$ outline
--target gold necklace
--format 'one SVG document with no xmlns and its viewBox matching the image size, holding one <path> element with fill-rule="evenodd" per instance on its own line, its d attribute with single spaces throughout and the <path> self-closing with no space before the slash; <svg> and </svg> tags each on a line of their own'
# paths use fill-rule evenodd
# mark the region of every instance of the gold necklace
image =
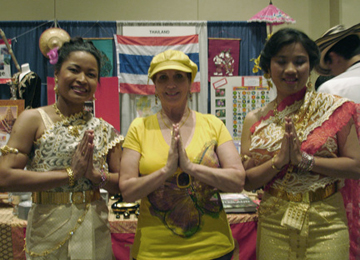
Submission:
<svg viewBox="0 0 360 260">
<path fill-rule="evenodd" d="M 70 122 L 69 117 L 65 117 L 58 108 L 56 103 L 54 103 L 53 106 L 57 115 L 59 115 L 62 120 L 63 125 L 68 127 L 68 133 L 76 137 L 79 137 L 80 133 L 80 129 L 81 130 L 83 126 L 79 125 L 74 126 L 70 124 Z M 84 119 L 85 114 L 82 111 L 80 114 L 83 118 Z M 85 120 L 83 120 L 83 124 L 84 122 L 85 124 Z"/>
<path fill-rule="evenodd" d="M 294 125 L 300 141 L 304 140 L 304 130 L 307 126 L 309 120 L 313 111 L 314 102 L 312 102 L 308 105 L 307 105 L 305 101 L 305 96 L 309 93 L 305 93 L 305 94 L 302 105 L 301 106 L 298 110 L 296 114 L 292 117 Z M 275 120 L 274 119 L 275 124 L 279 125 L 283 123 L 284 118 L 279 118 L 279 113 L 277 109 L 278 104 L 276 98 L 274 101 L 274 107 L 273 112 Z M 313 93 L 309 90 L 305 91 L 307 92 L 311 92 L 309 95 L 313 94 Z M 310 100 L 312 100 L 312 97 L 309 97 Z M 307 109 L 304 108 L 308 106 Z"/>
<path fill-rule="evenodd" d="M 163 117 L 163 112 L 161 109 L 160 113 L 161 119 L 165 126 L 171 130 L 171 136 L 172 134 L 172 127 L 169 126 L 165 121 Z M 180 124 L 179 129 L 185 124 L 191 113 L 191 110 L 188 108 L 189 113 L 188 114 L 185 120 Z"/>
</svg>

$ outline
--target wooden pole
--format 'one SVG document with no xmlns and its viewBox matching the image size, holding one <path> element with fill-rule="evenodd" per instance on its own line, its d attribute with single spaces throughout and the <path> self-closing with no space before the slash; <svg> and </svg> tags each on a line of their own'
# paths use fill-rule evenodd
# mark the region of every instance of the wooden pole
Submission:
<svg viewBox="0 0 360 260">
<path fill-rule="evenodd" d="M 15 65 L 19 72 L 21 72 L 21 69 L 13 52 L 10 45 L 9 44 L 4 32 L 2 31 L 4 30 L 0 29 L 0 34 L 5 43 L 8 50 L 12 58 Z"/>
</svg>

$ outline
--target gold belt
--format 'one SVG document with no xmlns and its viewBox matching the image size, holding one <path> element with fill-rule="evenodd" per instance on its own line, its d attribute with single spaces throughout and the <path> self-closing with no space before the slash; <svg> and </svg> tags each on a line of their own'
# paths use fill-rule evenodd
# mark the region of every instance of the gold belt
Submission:
<svg viewBox="0 0 360 260">
<path fill-rule="evenodd" d="M 284 200 L 296 202 L 301 202 L 305 200 L 305 197 L 309 196 L 308 197 L 309 202 L 313 202 L 322 200 L 332 195 L 337 192 L 337 183 L 333 183 L 328 185 L 323 188 L 320 188 L 314 191 L 310 191 L 305 193 L 298 193 L 294 194 L 280 189 L 274 188 L 270 188 L 267 192 L 273 196 L 274 196 Z"/>
<path fill-rule="evenodd" d="M 87 191 L 71 192 L 46 192 L 48 191 L 40 192 L 33 192 L 32 195 L 32 202 L 38 204 L 58 204 L 56 205 L 65 204 L 76 204 L 87 203 L 98 200 L 101 198 L 100 191 L 98 190 L 85 190 Z"/>
</svg>

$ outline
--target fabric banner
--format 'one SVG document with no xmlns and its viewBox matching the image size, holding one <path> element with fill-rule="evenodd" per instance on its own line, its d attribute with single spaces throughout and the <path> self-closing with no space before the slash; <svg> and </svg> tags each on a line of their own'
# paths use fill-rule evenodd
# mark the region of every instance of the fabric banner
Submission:
<svg viewBox="0 0 360 260">
<path fill-rule="evenodd" d="M 155 92 L 155 88 L 152 81 L 147 79 L 148 69 L 153 56 L 168 49 L 180 50 L 187 54 L 191 60 L 197 64 L 199 69 L 192 86 L 191 92 L 200 92 L 200 77 L 199 54 L 199 47 L 198 34 L 194 35 L 169 37 L 137 37 L 114 35 L 116 47 L 117 61 L 117 71 L 120 84 L 120 93 L 127 93 L 145 95 L 153 95 Z"/>
<path fill-rule="evenodd" d="M 11 81 L 11 65 L 10 67 L 11 56 L 7 47 L 4 41 L 5 40 L 0 40 L 0 84 L 6 84 L 6 83 Z M 11 40 L 8 40 L 9 45 L 11 46 Z"/>
<path fill-rule="evenodd" d="M 208 80 L 210 83 L 210 77 L 215 76 L 238 76 L 239 68 L 240 47 L 240 43 L 241 39 L 233 39 L 213 38 L 209 38 L 208 43 Z"/>
</svg>

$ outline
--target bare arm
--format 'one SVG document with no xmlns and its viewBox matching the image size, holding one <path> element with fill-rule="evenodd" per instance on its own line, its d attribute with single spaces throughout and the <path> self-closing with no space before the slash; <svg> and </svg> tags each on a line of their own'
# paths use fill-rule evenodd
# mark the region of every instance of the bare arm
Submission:
<svg viewBox="0 0 360 260">
<path fill-rule="evenodd" d="M 249 191 L 256 189 L 265 185 L 280 171 L 273 169 L 271 159 L 262 164 L 257 166 L 256 167 L 252 159 L 250 158 L 244 162 L 244 164 L 246 171 L 245 189 Z M 249 112 L 244 121 L 241 140 L 241 154 L 250 156 L 250 152 L 249 153 L 251 138 L 251 133 L 250 129 L 253 124 L 259 120 L 254 112 Z M 287 139 L 284 137 L 282 145 L 284 148 L 286 145 Z"/>
<path fill-rule="evenodd" d="M 171 145 L 169 151 L 167 163 L 164 167 L 150 174 L 142 176 L 139 176 L 139 167 L 140 153 L 136 151 L 126 148 L 124 148 L 122 156 L 120 171 L 119 187 L 123 197 L 124 201 L 131 202 L 145 197 L 149 194 L 154 191 L 159 187 L 171 176 L 177 171 L 178 163 L 177 144 L 173 135 Z"/>
<path fill-rule="evenodd" d="M 34 140 L 42 134 L 44 127 L 39 113 L 35 110 L 26 110 L 20 114 L 13 127 L 11 135 L 7 145 L 10 147 L 20 150 L 18 154 L 8 154 L 0 157 L 0 191 L 41 191 L 68 184 L 69 182 L 68 176 L 66 171 L 62 170 L 47 172 L 37 172 L 24 170 L 28 160 L 27 154 L 30 153 Z M 80 173 L 76 170 L 73 171 L 76 179 L 80 177 Z"/>
<path fill-rule="evenodd" d="M 337 135 L 338 139 L 339 153 L 339 158 L 329 158 L 315 157 L 315 164 L 313 170 L 313 172 L 329 176 L 344 178 L 355 179 L 360 179 L 360 147 L 359 142 L 356 131 L 355 126 L 351 120 Z"/>
<path fill-rule="evenodd" d="M 118 193 L 120 192 L 119 185 L 119 180 L 120 166 L 122 154 L 122 150 L 121 145 L 119 142 L 114 148 L 109 151 L 108 156 L 108 163 L 109 167 L 110 179 L 106 185 L 104 187 L 109 193 L 114 194 Z"/>
</svg>

